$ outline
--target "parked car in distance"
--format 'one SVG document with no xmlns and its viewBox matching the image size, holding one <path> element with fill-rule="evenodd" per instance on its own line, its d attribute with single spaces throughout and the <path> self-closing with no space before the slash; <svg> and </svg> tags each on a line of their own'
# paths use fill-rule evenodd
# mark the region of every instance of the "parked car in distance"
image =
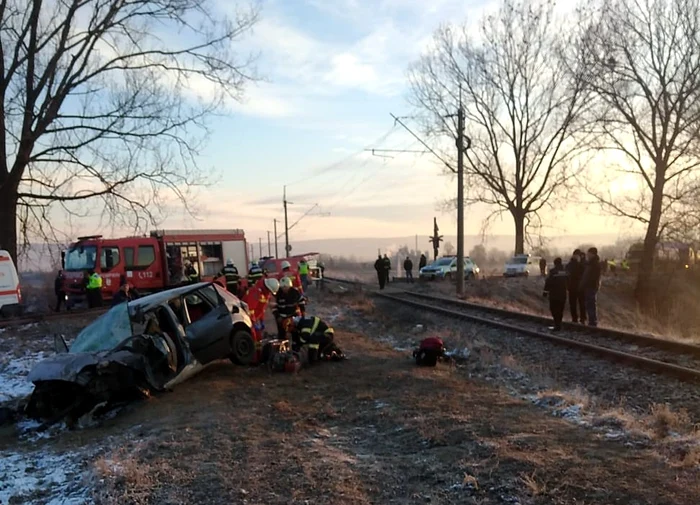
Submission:
<svg viewBox="0 0 700 505">
<path fill-rule="evenodd" d="M 199 283 L 157 293 L 117 305 L 96 319 L 79 333 L 69 348 L 60 334 L 55 341 L 58 354 L 40 362 L 31 371 L 28 378 L 35 386 L 27 407 L 27 415 L 53 423 L 65 418 L 75 420 L 97 407 L 107 410 L 114 404 L 145 396 L 171 387 L 195 374 L 206 364 L 218 359 L 227 358 L 238 364 L 248 364 L 254 359 L 256 348 L 251 332 L 252 324 L 245 304 L 220 286 L 212 283 Z"/>
<path fill-rule="evenodd" d="M 539 272 L 539 258 L 534 258 L 527 254 L 518 254 L 505 263 L 503 277 L 515 277 L 528 276 L 532 273 Z"/>
<path fill-rule="evenodd" d="M 11 256 L 7 250 L 0 250 L 0 316 L 8 317 L 21 315 L 23 311 L 22 298 L 19 279 L 17 271 Z"/>
<path fill-rule="evenodd" d="M 419 270 L 419 277 L 423 279 L 434 280 L 450 280 L 455 278 L 457 270 L 457 260 L 456 256 L 444 256 Z M 469 257 L 465 257 L 464 262 L 464 274 L 466 279 L 471 279 L 477 277 L 480 271 L 479 268 Z"/>
</svg>

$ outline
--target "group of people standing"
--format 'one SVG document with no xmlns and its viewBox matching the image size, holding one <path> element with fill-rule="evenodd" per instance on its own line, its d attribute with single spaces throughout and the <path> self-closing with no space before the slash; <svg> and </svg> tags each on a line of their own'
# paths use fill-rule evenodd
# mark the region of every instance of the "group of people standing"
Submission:
<svg viewBox="0 0 700 505">
<path fill-rule="evenodd" d="M 585 254 L 577 248 L 568 263 L 564 266 L 561 258 L 555 258 L 554 267 L 549 273 L 545 281 L 544 296 L 548 297 L 554 323 L 553 330 L 557 331 L 561 329 L 566 303 L 568 297 L 572 321 L 574 323 L 587 324 L 593 327 L 598 326 L 597 307 L 597 295 L 600 288 L 601 278 L 601 265 L 597 249 L 591 246 Z"/>
</svg>

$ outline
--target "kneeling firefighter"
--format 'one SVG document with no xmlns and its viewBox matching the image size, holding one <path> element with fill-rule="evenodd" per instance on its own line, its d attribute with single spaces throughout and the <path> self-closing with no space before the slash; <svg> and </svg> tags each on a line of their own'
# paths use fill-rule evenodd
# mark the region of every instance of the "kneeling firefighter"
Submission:
<svg viewBox="0 0 700 505">
<path fill-rule="evenodd" d="M 291 338 L 294 350 L 299 351 L 306 347 L 309 363 L 313 363 L 321 359 L 329 359 L 340 360 L 344 358 L 343 352 L 334 344 L 334 332 L 333 328 L 316 316 L 297 316 L 293 318 L 293 327 L 291 333 Z"/>
</svg>

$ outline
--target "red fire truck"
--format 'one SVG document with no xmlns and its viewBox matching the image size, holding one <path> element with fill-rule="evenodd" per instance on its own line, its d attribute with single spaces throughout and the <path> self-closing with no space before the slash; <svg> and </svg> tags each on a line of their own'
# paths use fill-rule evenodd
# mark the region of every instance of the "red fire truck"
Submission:
<svg viewBox="0 0 700 505">
<path fill-rule="evenodd" d="M 85 303 L 85 278 L 92 269 L 103 277 L 102 299 L 110 299 L 119 288 L 120 280 L 124 279 L 141 293 L 150 293 L 186 283 L 184 275 L 184 263 L 190 261 L 203 281 L 214 280 L 229 258 L 233 260 L 243 278 L 247 273 L 248 257 L 244 231 L 239 229 L 227 230 L 153 230 L 149 236 L 106 239 L 100 235 L 81 237 L 63 253 L 64 288 L 68 298 L 67 303 L 68 308 Z"/>
</svg>

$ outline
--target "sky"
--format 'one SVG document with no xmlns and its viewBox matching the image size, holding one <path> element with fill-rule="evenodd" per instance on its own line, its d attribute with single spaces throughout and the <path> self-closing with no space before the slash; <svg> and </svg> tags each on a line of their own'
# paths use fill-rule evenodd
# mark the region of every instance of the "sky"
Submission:
<svg viewBox="0 0 700 505">
<path fill-rule="evenodd" d="M 243 228 L 251 242 L 267 236 L 277 218 L 280 234 L 283 221 L 282 200 L 286 185 L 290 225 L 300 220 L 290 231 L 292 240 L 359 237 L 390 237 L 432 233 L 432 217 L 437 216 L 444 234 L 455 234 L 455 214 L 441 211 L 442 203 L 455 192 L 456 180 L 444 174 L 439 162 L 425 154 L 374 155 L 364 149 L 422 149 L 421 145 L 389 116 L 409 116 L 405 124 L 417 129 L 410 119 L 412 111 L 408 98 L 407 69 L 429 45 L 433 32 L 443 23 L 477 22 L 486 9 L 493 8 L 493 2 L 474 0 L 262 0 L 262 17 L 240 50 L 259 54 L 257 68 L 263 80 L 248 87 L 243 104 L 231 104 L 227 113 L 212 119 L 209 125 L 212 133 L 199 161 L 219 176 L 215 185 L 199 191 L 197 220 L 174 212 L 163 224 L 163 228 Z M 549 234 L 629 233 L 629 225 L 574 207 L 544 218 Z M 467 234 L 478 234 L 489 208 L 468 208 L 464 227 Z M 512 234 L 512 224 L 507 216 L 489 227 L 489 234 Z"/>
</svg>

